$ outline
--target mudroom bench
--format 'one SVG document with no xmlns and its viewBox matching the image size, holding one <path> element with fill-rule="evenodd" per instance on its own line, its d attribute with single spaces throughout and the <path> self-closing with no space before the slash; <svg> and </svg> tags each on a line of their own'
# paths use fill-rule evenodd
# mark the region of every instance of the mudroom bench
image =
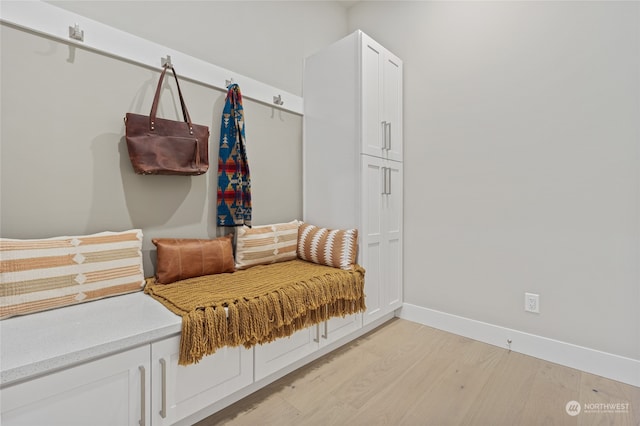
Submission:
<svg viewBox="0 0 640 426">
<path fill-rule="evenodd" d="M 154 425 L 192 424 L 212 414 L 309 362 L 360 336 L 393 317 L 393 313 L 363 327 L 362 313 L 330 318 L 268 343 L 247 347 L 243 345 L 222 347 L 191 365 L 179 365 L 182 319 L 147 294 L 137 292 L 12 318 L 0 321 L 0 332 L 2 337 L 0 396 L 2 400 L 2 425 L 9 426 L 15 424 L 69 424 L 70 418 L 78 424 L 107 425 Z"/>
<path fill-rule="evenodd" d="M 330 230 L 294 221 L 285 223 L 238 229 L 234 253 L 231 234 L 214 239 L 152 239 L 157 251 L 154 277 L 144 278 L 141 254 L 142 234 L 141 229 L 34 240 L 1 239 L 2 303 L 0 307 L 0 398 L 2 402 L 0 423 L 4 426 L 23 425 L 125 425 L 140 426 L 191 425 L 311 361 L 364 334 L 393 317 L 393 312 L 372 321 L 363 321 L 365 272 L 355 261 L 357 230 Z"/>
</svg>

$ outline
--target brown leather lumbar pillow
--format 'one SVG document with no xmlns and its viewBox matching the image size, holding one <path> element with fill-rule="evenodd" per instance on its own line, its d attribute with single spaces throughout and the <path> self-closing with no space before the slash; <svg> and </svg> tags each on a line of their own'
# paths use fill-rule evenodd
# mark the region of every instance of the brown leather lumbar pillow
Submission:
<svg viewBox="0 0 640 426">
<path fill-rule="evenodd" d="M 156 282 L 162 284 L 168 284 L 189 278 L 235 271 L 232 242 L 233 233 L 223 237 L 212 239 L 179 239 L 165 238 L 151 239 L 157 248 Z"/>
</svg>

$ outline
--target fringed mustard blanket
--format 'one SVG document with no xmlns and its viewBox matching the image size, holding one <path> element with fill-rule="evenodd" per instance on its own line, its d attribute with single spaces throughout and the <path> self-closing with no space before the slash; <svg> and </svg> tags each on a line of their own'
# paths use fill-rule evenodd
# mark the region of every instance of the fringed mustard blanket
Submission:
<svg viewBox="0 0 640 426">
<path fill-rule="evenodd" d="M 269 342 L 281 337 L 289 336 L 297 331 L 336 316 L 344 316 L 365 310 L 364 291 L 364 269 L 357 265 L 353 270 L 342 270 L 297 259 L 269 265 L 262 265 L 230 273 L 211 275 L 189 279 L 170 284 L 156 284 L 153 278 L 148 277 L 145 292 L 182 317 L 182 330 L 180 346 L 179 364 L 186 365 L 198 362 L 203 356 L 211 354 L 221 347 L 242 345 L 246 347 Z"/>
</svg>

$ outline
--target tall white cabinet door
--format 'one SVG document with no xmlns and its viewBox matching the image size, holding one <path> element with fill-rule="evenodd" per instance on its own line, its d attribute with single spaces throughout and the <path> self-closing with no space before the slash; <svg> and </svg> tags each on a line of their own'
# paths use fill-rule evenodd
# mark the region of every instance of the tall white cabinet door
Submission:
<svg viewBox="0 0 640 426">
<path fill-rule="evenodd" d="M 149 409 L 150 405 L 150 387 L 149 346 L 144 346 L 94 361 L 1 389 L 2 414 L 0 423 L 4 426 L 26 426 L 41 425 L 54 426 L 119 425 L 142 426 L 150 425 Z"/>
<path fill-rule="evenodd" d="M 385 132 L 383 136 L 383 143 L 385 150 L 384 156 L 390 160 L 403 161 L 402 107 L 402 61 L 394 55 L 385 50 L 383 57 L 383 83 L 382 118 L 385 128 Z"/>
<path fill-rule="evenodd" d="M 384 236 L 383 195 L 385 178 L 384 159 L 364 155 L 361 157 L 363 210 L 361 231 L 360 258 L 359 263 L 365 267 L 365 301 L 367 309 L 364 315 L 364 323 L 366 324 L 384 315 L 385 298 L 383 290 L 385 279 Z"/>
<path fill-rule="evenodd" d="M 403 157 L 402 112 L 402 77 L 403 69 L 402 61 L 379 44 L 362 33 L 361 46 L 361 117 L 362 153 L 402 162 Z"/>
<path fill-rule="evenodd" d="M 364 316 L 364 323 L 367 324 L 401 307 L 403 294 L 402 289 L 402 235 L 403 173 L 402 163 L 363 155 L 362 160 L 363 180 L 363 231 L 361 247 L 361 261 L 366 270 L 365 289 L 367 310 Z"/>
<path fill-rule="evenodd" d="M 384 48 L 367 36 L 362 33 L 361 48 L 361 121 L 362 153 L 374 156 L 382 157 L 385 152 L 385 131 L 387 130 L 383 121 L 383 105 L 382 101 L 383 95 L 383 60 Z"/>
<path fill-rule="evenodd" d="M 403 299 L 403 242 L 402 238 L 403 232 L 402 226 L 403 222 L 403 163 L 394 161 L 387 161 L 385 164 L 387 176 L 387 190 L 383 197 L 384 242 L 385 276 L 384 280 L 385 284 L 384 305 L 385 303 L 386 313 L 401 307 Z"/>
<path fill-rule="evenodd" d="M 192 414 L 237 391 L 253 382 L 253 350 L 242 347 L 226 347 L 218 349 L 214 354 L 204 357 L 199 363 L 186 366 L 178 365 L 180 337 L 176 336 L 151 344 L 153 376 L 152 421 L 154 426 L 172 424 Z"/>
</svg>

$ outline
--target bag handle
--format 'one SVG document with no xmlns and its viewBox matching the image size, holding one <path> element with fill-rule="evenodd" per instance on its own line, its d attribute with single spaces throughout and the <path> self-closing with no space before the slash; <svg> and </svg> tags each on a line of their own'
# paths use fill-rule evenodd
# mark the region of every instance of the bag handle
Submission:
<svg viewBox="0 0 640 426">
<path fill-rule="evenodd" d="M 165 64 L 162 72 L 159 79 L 150 114 L 150 129 L 153 130 L 155 129 L 155 123 L 158 105 L 163 81 L 168 68 L 172 70 L 176 83 L 178 90 L 184 121 L 188 124 L 189 128 L 190 134 L 193 134 L 193 127 L 192 122 L 185 103 L 183 97 L 176 72 L 172 65 L 168 64 Z"/>
</svg>

